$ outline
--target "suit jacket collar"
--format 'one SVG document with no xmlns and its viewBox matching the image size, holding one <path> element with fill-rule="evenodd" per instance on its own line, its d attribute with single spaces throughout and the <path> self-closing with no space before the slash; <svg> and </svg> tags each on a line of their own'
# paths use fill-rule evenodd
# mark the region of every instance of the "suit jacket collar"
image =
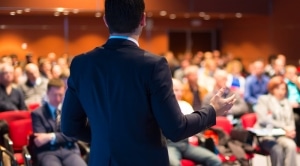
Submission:
<svg viewBox="0 0 300 166">
<path fill-rule="evenodd" d="M 133 42 L 129 40 L 125 39 L 115 38 L 110 38 L 112 39 L 108 39 L 106 43 L 102 46 L 105 48 L 110 49 L 114 49 L 122 47 L 133 47 L 138 48 L 138 46 Z"/>
<path fill-rule="evenodd" d="M 45 103 L 43 106 L 42 113 L 43 111 L 43 114 L 47 121 L 51 126 L 54 132 L 56 129 L 56 123 L 52 116 L 51 111 L 48 105 L 48 103 Z"/>
</svg>

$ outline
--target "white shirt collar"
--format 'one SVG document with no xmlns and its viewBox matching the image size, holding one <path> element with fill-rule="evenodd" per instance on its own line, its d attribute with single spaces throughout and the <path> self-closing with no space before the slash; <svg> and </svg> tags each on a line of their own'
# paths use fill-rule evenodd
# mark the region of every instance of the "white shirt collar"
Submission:
<svg viewBox="0 0 300 166">
<path fill-rule="evenodd" d="M 139 46 L 139 44 L 137 40 L 131 37 L 125 36 L 116 35 L 112 35 L 108 38 L 111 39 L 124 39 L 129 40 L 133 42 L 138 46 Z"/>
<path fill-rule="evenodd" d="M 35 84 L 36 85 L 40 85 L 42 83 L 42 79 L 40 77 L 36 79 Z"/>
</svg>

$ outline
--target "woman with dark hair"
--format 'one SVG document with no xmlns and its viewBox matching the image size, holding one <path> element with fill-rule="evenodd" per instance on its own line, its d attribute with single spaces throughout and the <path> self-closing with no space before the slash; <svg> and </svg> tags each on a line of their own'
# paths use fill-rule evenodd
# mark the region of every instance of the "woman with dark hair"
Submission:
<svg viewBox="0 0 300 166">
<path fill-rule="evenodd" d="M 287 92 L 287 87 L 284 80 L 281 76 L 276 76 L 270 79 L 268 84 L 268 88 L 269 94 L 260 96 L 258 100 L 257 107 L 257 122 L 256 127 L 264 129 L 273 128 L 280 128 L 285 131 L 285 135 L 279 136 L 265 136 L 260 138 L 261 142 L 262 148 L 270 153 L 272 166 L 292 166 L 296 165 L 296 145 L 294 139 L 296 134 L 295 129 L 295 125 L 292 107 L 291 106 L 286 96 Z"/>
</svg>

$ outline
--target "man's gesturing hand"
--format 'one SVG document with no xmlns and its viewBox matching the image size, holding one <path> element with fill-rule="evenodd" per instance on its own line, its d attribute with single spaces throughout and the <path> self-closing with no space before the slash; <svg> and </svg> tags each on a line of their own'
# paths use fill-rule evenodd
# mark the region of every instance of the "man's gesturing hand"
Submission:
<svg viewBox="0 0 300 166">
<path fill-rule="evenodd" d="M 210 105 L 215 109 L 216 113 L 217 116 L 221 116 L 227 113 L 231 108 L 236 100 L 235 97 L 235 95 L 233 95 L 227 98 L 224 98 L 222 97 L 224 93 L 225 88 L 221 88 L 217 93 L 210 101 Z"/>
</svg>

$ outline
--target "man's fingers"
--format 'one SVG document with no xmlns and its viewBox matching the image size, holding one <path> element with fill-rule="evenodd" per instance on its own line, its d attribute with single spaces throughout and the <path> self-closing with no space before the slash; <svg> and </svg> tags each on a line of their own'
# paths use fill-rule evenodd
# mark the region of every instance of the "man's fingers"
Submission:
<svg viewBox="0 0 300 166">
<path fill-rule="evenodd" d="M 216 95 L 216 96 L 221 97 L 223 96 L 225 89 L 226 88 L 223 88 L 219 89 L 219 90 Z"/>
<path fill-rule="evenodd" d="M 228 103 L 233 103 L 237 100 L 236 99 L 235 97 L 236 97 L 234 93 L 233 95 L 225 99 L 225 102 Z"/>
</svg>

